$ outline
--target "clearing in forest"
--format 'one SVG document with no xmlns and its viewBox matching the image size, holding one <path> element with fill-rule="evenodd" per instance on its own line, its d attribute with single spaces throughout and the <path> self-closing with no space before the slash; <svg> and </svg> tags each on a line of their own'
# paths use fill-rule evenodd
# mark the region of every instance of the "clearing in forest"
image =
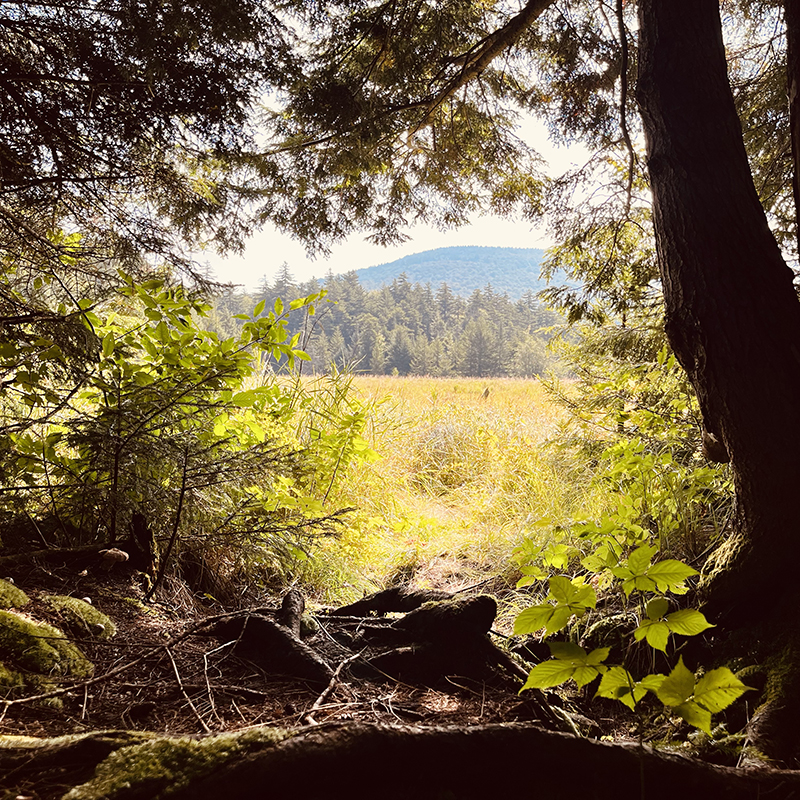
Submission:
<svg viewBox="0 0 800 800">
<path fill-rule="evenodd" d="M 598 507 L 597 489 L 591 487 L 589 467 L 547 443 L 565 422 L 565 413 L 550 398 L 543 384 L 537 380 L 392 377 L 355 376 L 354 390 L 372 410 L 364 435 L 381 459 L 359 466 L 347 477 L 344 501 L 358 507 L 360 540 L 356 546 L 351 530 L 335 548 L 339 556 L 352 555 L 365 582 L 379 586 L 402 584 L 455 591 L 488 579 L 512 586 L 517 575 L 511 573 L 510 554 L 523 535 L 542 519 L 562 521 L 576 514 L 589 514 Z"/>
</svg>

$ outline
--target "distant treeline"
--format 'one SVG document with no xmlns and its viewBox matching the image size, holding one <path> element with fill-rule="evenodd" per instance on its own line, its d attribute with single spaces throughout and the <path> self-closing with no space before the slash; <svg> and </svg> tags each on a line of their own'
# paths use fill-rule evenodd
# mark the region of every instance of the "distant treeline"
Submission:
<svg viewBox="0 0 800 800">
<path fill-rule="evenodd" d="M 404 273 L 379 290 L 365 290 L 354 271 L 343 275 L 329 275 L 321 283 L 328 293 L 324 301 L 317 304 L 317 314 L 307 318 L 298 310 L 289 327 L 303 332 L 304 349 L 312 360 L 303 370 L 327 372 L 333 363 L 337 368 L 378 375 L 383 374 L 480 377 L 501 376 L 534 377 L 553 367 L 554 359 L 545 347 L 552 334 L 548 329 L 562 322 L 558 315 L 540 304 L 531 290 L 516 301 L 494 291 L 491 285 L 474 291 L 468 299 L 455 294 L 445 282 L 435 289 L 428 284 L 411 283 Z M 264 282 L 253 294 L 233 293 L 218 298 L 208 325 L 222 335 L 232 335 L 238 323 L 235 314 L 251 313 L 256 303 L 265 299 L 268 312 L 277 297 L 288 307 L 290 301 L 319 291 L 321 287 L 315 279 L 298 285 L 285 265 L 273 283 Z"/>
</svg>

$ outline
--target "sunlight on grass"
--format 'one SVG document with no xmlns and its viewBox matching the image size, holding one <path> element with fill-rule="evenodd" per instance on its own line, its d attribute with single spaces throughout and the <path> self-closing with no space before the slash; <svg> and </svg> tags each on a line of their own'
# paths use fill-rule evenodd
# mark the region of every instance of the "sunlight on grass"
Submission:
<svg viewBox="0 0 800 800">
<path fill-rule="evenodd" d="M 510 564 L 511 549 L 545 517 L 557 523 L 593 515 L 605 502 L 591 486 L 588 466 L 545 444 L 564 420 L 563 412 L 549 400 L 543 387 L 536 381 L 511 379 L 443 379 L 359 376 L 353 379 L 354 389 L 372 409 L 365 436 L 382 458 L 376 463 L 355 465 L 332 501 L 340 506 L 351 505 L 358 508 L 341 538 L 325 547 L 316 562 L 321 598 L 329 601 L 398 583 L 455 591 L 484 581 L 489 589 L 511 587 L 518 576 Z"/>
</svg>

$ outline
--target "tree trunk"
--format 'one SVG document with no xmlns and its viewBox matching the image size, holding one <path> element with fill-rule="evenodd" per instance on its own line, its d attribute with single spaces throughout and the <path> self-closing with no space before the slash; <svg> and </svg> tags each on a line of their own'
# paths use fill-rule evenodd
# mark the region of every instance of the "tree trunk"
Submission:
<svg viewBox="0 0 800 800">
<path fill-rule="evenodd" d="M 643 116 L 654 205 L 654 223 L 666 305 L 666 329 L 674 350 L 696 389 L 707 430 L 724 444 L 731 458 L 737 502 L 733 531 L 713 559 L 713 566 L 702 582 L 707 614 L 722 627 L 734 647 L 738 636 L 740 655 L 781 661 L 780 678 L 773 668 L 772 698 L 789 709 L 800 709 L 794 680 L 798 672 L 792 644 L 799 640 L 794 612 L 787 621 L 779 610 L 796 606 L 798 589 L 790 573 L 800 558 L 796 499 L 800 490 L 800 308 L 789 270 L 770 231 L 754 187 L 727 76 L 718 0 L 640 0 L 640 73 L 638 94 Z M 782 758 L 798 752 L 797 733 L 783 740 Z"/>
<path fill-rule="evenodd" d="M 784 0 L 784 13 L 787 41 L 787 92 L 789 104 L 791 149 L 794 169 L 793 174 L 793 191 L 796 213 L 800 208 L 800 29 L 800 0 Z M 798 251 L 800 255 L 800 225 L 796 225 L 796 237 L 798 244 Z"/>
</svg>

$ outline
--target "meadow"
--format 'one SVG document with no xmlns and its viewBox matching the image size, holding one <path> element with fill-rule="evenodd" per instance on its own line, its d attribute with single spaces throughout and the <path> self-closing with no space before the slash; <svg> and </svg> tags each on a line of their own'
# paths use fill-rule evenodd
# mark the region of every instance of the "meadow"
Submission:
<svg viewBox="0 0 800 800">
<path fill-rule="evenodd" d="M 341 506 L 356 506 L 341 537 L 324 545 L 308 566 L 307 580 L 315 587 L 321 601 L 331 601 L 400 583 L 419 588 L 437 588 L 458 591 L 481 583 L 488 591 L 511 592 L 518 577 L 510 556 L 524 536 L 600 512 L 608 501 L 591 482 L 591 466 L 551 444 L 567 420 L 564 410 L 552 401 L 542 383 L 535 380 L 356 376 L 351 386 L 369 412 L 364 436 L 380 458 L 352 466 L 333 501 Z"/>
</svg>

